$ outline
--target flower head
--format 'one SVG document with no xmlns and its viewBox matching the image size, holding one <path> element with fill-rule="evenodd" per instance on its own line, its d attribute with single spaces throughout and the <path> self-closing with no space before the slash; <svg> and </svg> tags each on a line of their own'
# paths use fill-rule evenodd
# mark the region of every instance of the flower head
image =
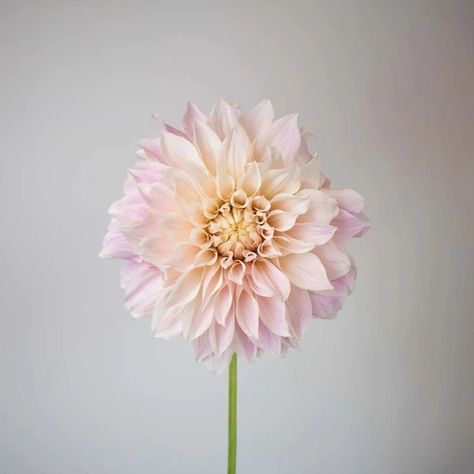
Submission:
<svg viewBox="0 0 474 474">
<path fill-rule="evenodd" d="M 344 242 L 365 232 L 370 224 L 361 212 L 365 201 L 359 194 L 349 189 L 332 190 L 328 179 L 321 172 L 318 159 L 309 153 L 306 134 L 298 127 L 296 114 L 274 120 L 272 104 L 265 100 L 243 116 L 237 107 L 220 100 L 207 117 L 195 104 L 189 104 L 184 117 L 184 133 L 162 122 L 161 137 L 142 140 L 135 165 L 130 169 L 124 188 L 124 196 L 110 207 L 112 218 L 100 256 L 125 259 L 125 264 L 121 272 L 121 283 L 126 295 L 126 305 L 134 317 L 151 316 L 153 335 L 166 339 L 180 335 L 193 343 L 197 357 L 218 371 L 228 363 L 234 351 L 251 360 L 264 351 L 284 356 L 290 346 L 298 346 L 312 316 L 323 318 L 333 317 L 341 307 L 344 299 L 352 291 L 355 275 L 354 264 L 344 248 Z"/>
</svg>

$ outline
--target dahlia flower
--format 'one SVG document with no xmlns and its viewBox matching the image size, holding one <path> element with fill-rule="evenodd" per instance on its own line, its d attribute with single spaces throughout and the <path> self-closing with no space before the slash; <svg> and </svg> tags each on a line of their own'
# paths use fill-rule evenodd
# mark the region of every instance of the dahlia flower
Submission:
<svg viewBox="0 0 474 474">
<path fill-rule="evenodd" d="M 267 99 L 243 115 L 238 107 L 219 100 L 208 116 L 193 104 L 188 104 L 181 131 L 161 122 L 161 136 L 140 141 L 136 164 L 129 169 L 123 197 L 110 207 L 111 222 L 103 244 L 101 257 L 124 259 L 124 266 L 120 275 L 126 306 L 135 318 L 151 317 L 153 335 L 165 339 L 180 336 L 193 344 L 197 360 L 206 362 L 213 370 L 219 371 L 226 367 L 235 352 L 251 361 L 265 351 L 284 356 L 290 347 L 298 347 L 312 317 L 331 318 L 340 310 L 345 297 L 352 291 L 356 272 L 353 262 L 344 246 L 347 240 L 360 236 L 370 227 L 362 211 L 365 202 L 361 195 L 349 189 L 335 190 L 321 171 L 319 160 L 308 151 L 307 134 L 297 125 L 297 115 L 288 115 L 275 120 L 272 105 Z"/>
</svg>

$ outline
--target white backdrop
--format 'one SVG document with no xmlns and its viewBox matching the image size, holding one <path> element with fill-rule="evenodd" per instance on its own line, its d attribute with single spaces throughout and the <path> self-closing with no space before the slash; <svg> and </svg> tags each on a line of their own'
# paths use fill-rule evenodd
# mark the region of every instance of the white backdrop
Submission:
<svg viewBox="0 0 474 474">
<path fill-rule="evenodd" d="M 474 472 L 474 334 L 473 295 L 474 3 L 467 1 L 270 1 L 266 2 L 54 1 L 2 1 L 0 5 L 1 258 L 0 405 L 0 472 L 7 474 L 68 473 L 224 473 L 226 451 L 226 376 L 215 376 L 193 361 L 191 348 L 185 343 L 156 341 L 150 334 L 148 321 L 134 321 L 124 309 L 118 281 L 119 262 L 103 262 L 96 258 L 107 223 L 106 209 L 120 194 L 126 168 L 133 163 L 136 140 L 157 132 L 157 125 L 148 118 L 156 111 L 178 126 L 187 100 L 193 100 L 207 110 L 220 95 L 247 108 L 269 97 L 280 115 L 297 111 L 306 129 L 315 132 L 324 170 L 338 187 L 350 186 L 365 195 L 373 229 L 350 247 L 360 268 L 357 289 L 335 321 L 314 320 L 301 352 L 294 352 L 284 361 L 267 356 L 252 366 L 240 363 L 239 412 L 239 473 L 418 474 L 468 474 Z"/>
</svg>

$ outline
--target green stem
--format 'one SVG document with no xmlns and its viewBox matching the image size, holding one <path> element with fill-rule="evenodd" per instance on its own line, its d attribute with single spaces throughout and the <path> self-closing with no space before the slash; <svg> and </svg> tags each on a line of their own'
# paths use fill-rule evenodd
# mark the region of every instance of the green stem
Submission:
<svg viewBox="0 0 474 474">
<path fill-rule="evenodd" d="M 232 357 L 229 369 L 229 389 L 228 412 L 228 474 L 236 474 L 236 459 L 237 437 L 237 355 L 235 352 Z"/>
</svg>

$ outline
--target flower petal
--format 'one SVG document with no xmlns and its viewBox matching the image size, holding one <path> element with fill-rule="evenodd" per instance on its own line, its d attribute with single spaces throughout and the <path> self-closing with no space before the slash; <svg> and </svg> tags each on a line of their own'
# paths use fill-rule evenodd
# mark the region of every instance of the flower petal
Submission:
<svg viewBox="0 0 474 474">
<path fill-rule="evenodd" d="M 265 144 L 269 144 L 275 147 L 281 155 L 286 165 L 292 164 L 295 156 L 301 144 L 301 138 L 300 131 L 297 124 L 297 114 L 290 114 L 279 119 L 274 122 L 265 137 Z"/>
<path fill-rule="evenodd" d="M 215 316 L 216 320 L 219 324 L 224 325 L 226 321 L 232 306 L 233 300 L 233 293 L 230 288 L 229 285 L 225 285 L 218 291 L 213 300 L 213 304 L 215 308 Z"/>
<path fill-rule="evenodd" d="M 269 100 L 264 100 L 247 113 L 241 120 L 249 135 L 252 139 L 263 135 L 270 127 L 273 121 L 274 115 L 272 104 Z"/>
<path fill-rule="evenodd" d="M 364 197 L 358 193 L 350 189 L 334 190 L 328 189 L 330 190 L 325 190 L 326 193 L 337 200 L 339 207 L 340 207 L 354 214 L 357 214 L 361 212 L 364 206 L 365 202 Z"/>
<path fill-rule="evenodd" d="M 257 299 L 261 320 L 270 331 L 275 335 L 285 337 L 290 336 L 288 324 L 286 320 L 286 305 L 284 301 L 277 296 L 271 297 L 263 297 L 259 296 Z"/>
<path fill-rule="evenodd" d="M 224 146 L 226 157 L 227 169 L 230 174 L 236 179 L 243 175 L 245 165 L 250 158 L 249 149 L 244 139 L 237 129 L 233 129 L 231 133 L 224 142 Z"/>
<path fill-rule="evenodd" d="M 245 191 L 246 195 L 250 197 L 255 195 L 260 188 L 261 184 L 261 177 L 259 169 L 256 162 L 254 161 L 250 163 L 250 164 L 244 176 L 239 180 L 238 187 L 244 191 Z"/>
<path fill-rule="evenodd" d="M 212 127 L 219 137 L 222 140 L 230 134 L 231 130 L 238 126 L 238 119 L 232 106 L 226 102 L 221 98 L 214 106 L 211 111 L 209 118 L 208 124 Z"/>
<path fill-rule="evenodd" d="M 333 287 L 329 281 L 324 267 L 323 265 L 317 256 L 311 253 L 307 253 L 305 254 L 291 254 L 280 258 L 280 265 L 283 271 L 291 282 L 296 286 L 302 289 L 315 291 L 320 290 L 332 289 Z"/>
<path fill-rule="evenodd" d="M 319 246 L 327 243 L 333 236 L 337 228 L 329 224 L 324 225 L 308 223 L 298 223 L 285 233 L 291 237 L 302 242 Z"/>
<path fill-rule="evenodd" d="M 251 269 L 251 276 L 256 287 L 264 291 L 260 291 L 257 293 L 266 296 L 278 295 L 283 300 L 287 300 L 290 290 L 290 284 L 287 275 L 286 275 L 272 263 L 266 259 L 259 258 L 253 261 Z"/>
<path fill-rule="evenodd" d="M 199 292 L 203 276 L 203 268 L 197 268 L 181 275 L 172 286 L 169 293 L 166 298 L 165 303 L 170 306 L 177 305 L 182 307 L 194 299 Z"/>
<path fill-rule="evenodd" d="M 109 231 L 105 236 L 103 242 L 102 249 L 99 255 L 100 258 L 130 258 L 134 256 L 133 250 L 128 241 L 122 233 L 117 231 Z"/>
<path fill-rule="evenodd" d="M 184 169 L 199 179 L 203 175 L 207 175 L 207 170 L 200 157 L 196 149 L 192 143 L 184 138 L 168 132 L 163 131 L 161 144 L 162 146 L 162 150 L 170 165 L 171 166 L 178 169 Z"/>
<path fill-rule="evenodd" d="M 338 214 L 339 210 L 336 199 L 329 196 L 324 191 L 314 190 L 310 190 L 310 195 L 311 194 L 309 206 L 307 212 L 301 215 L 298 219 L 299 223 L 307 222 L 317 224 L 329 224 Z"/>
<path fill-rule="evenodd" d="M 292 334 L 297 340 L 301 340 L 301 339 L 309 324 L 311 319 L 312 311 L 311 301 L 310 299 L 309 292 L 293 286 L 290 295 L 287 301 L 288 315 L 289 326 Z"/>
<path fill-rule="evenodd" d="M 125 305 L 131 313 L 133 317 L 138 318 L 151 315 L 152 314 L 160 292 L 163 286 L 163 274 L 159 269 L 144 262 L 139 262 L 128 260 L 120 273 L 120 284 L 125 293 Z"/>
<path fill-rule="evenodd" d="M 247 336 L 258 339 L 259 315 L 258 305 L 254 297 L 250 293 L 243 289 L 238 297 L 236 308 L 236 316 L 239 326 Z"/>
<path fill-rule="evenodd" d="M 195 125 L 194 142 L 199 149 L 202 158 L 207 168 L 212 174 L 216 174 L 216 167 L 221 155 L 222 155 L 223 145 L 217 134 L 214 131 L 214 130 L 205 123 L 197 119 Z"/>
<path fill-rule="evenodd" d="M 346 240 L 359 235 L 363 233 L 369 226 L 368 220 L 362 215 L 354 215 L 346 210 L 341 208 L 338 215 L 332 220 L 331 224 L 337 227 L 336 238 L 340 240 Z"/>
<path fill-rule="evenodd" d="M 194 135 L 194 130 L 196 121 L 207 122 L 207 116 L 201 111 L 197 105 L 191 102 L 188 102 L 186 111 L 183 118 L 183 127 L 188 137 L 192 138 Z"/>
<path fill-rule="evenodd" d="M 347 274 L 351 267 L 351 261 L 347 254 L 333 242 L 329 242 L 322 246 L 315 248 L 314 252 L 316 253 L 324 266 L 329 279 L 332 280 L 337 279 Z"/>
</svg>

